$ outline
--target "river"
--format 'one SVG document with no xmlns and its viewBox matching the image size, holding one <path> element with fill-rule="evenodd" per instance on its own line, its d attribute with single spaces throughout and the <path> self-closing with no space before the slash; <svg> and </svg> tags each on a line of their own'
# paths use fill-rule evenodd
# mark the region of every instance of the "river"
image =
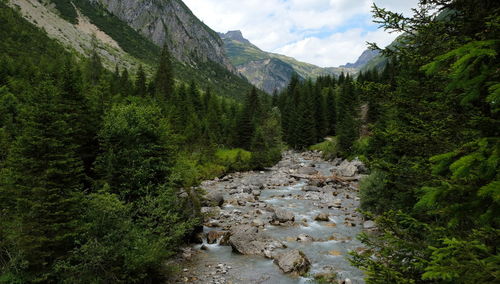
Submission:
<svg viewBox="0 0 500 284">
<path fill-rule="evenodd" d="M 312 283 L 315 275 L 336 273 L 339 283 L 364 283 L 362 272 L 350 265 L 347 259 L 348 251 L 364 249 L 356 237 L 363 229 L 363 216 L 357 212 L 359 205 L 357 177 L 348 179 L 329 178 L 338 164 L 321 159 L 320 154 L 313 152 L 298 153 L 286 151 L 281 162 L 267 171 L 236 173 L 220 179 L 204 182 L 201 186 L 213 200 L 220 201 L 220 206 L 202 208 L 207 215 L 203 233 L 199 239 L 200 243 L 184 250 L 183 270 L 177 283 Z M 259 236 L 280 245 L 267 245 L 264 253 L 258 251 L 253 255 L 245 255 L 234 252 L 229 234 L 236 226 L 241 224 L 257 228 Z M 307 273 L 301 276 L 296 273 L 284 273 L 272 258 L 294 249 L 302 251 L 311 264 Z M 293 221 L 289 220 L 290 216 L 277 220 L 276 210 L 281 210 L 288 214 L 292 214 Z M 212 235 L 211 241 L 206 235 Z M 223 196 L 224 201 L 217 200 Z M 255 241 L 250 239 L 243 242 Z"/>
</svg>

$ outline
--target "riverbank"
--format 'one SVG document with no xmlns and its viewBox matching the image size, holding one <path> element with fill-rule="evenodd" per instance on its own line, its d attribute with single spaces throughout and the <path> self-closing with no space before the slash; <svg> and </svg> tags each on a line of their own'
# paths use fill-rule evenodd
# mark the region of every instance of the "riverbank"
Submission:
<svg viewBox="0 0 500 284">
<path fill-rule="evenodd" d="M 371 229 L 371 223 L 365 221 L 357 211 L 359 203 L 357 182 L 366 170 L 360 161 L 349 162 L 338 160 L 331 162 L 323 160 L 319 152 L 294 153 L 286 152 L 280 162 L 268 171 L 236 173 L 223 178 L 204 182 L 201 186 L 206 192 L 207 199 L 202 210 L 205 216 L 204 230 L 197 237 L 197 244 L 184 249 L 182 264 L 183 270 L 176 282 L 181 283 L 302 283 L 312 280 L 315 276 L 336 274 L 340 283 L 363 283 L 363 274 L 349 264 L 345 257 L 350 250 L 363 250 L 356 237 L 364 228 Z"/>
</svg>

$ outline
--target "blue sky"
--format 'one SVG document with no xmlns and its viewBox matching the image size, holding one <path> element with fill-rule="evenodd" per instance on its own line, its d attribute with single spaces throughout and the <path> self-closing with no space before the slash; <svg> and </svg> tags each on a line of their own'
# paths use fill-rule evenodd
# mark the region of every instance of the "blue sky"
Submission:
<svg viewBox="0 0 500 284">
<path fill-rule="evenodd" d="M 391 43 L 397 35 L 388 33 L 377 28 L 377 24 L 372 23 L 371 6 L 373 2 L 382 7 L 411 16 L 411 8 L 417 6 L 418 0 L 183 0 L 193 12 L 198 17 L 214 30 L 220 32 L 225 32 L 229 30 L 241 30 L 244 36 L 263 50 L 279 53 L 293 57 L 299 60 L 325 67 L 342 65 L 348 62 L 354 62 L 357 58 L 366 48 L 366 41 L 376 42 L 381 46 L 385 46 Z"/>
</svg>

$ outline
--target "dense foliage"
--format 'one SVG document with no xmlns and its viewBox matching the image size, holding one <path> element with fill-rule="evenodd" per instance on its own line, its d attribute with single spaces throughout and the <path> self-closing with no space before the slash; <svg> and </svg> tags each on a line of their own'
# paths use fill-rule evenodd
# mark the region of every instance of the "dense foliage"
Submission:
<svg viewBox="0 0 500 284">
<path fill-rule="evenodd" d="M 351 262 L 366 272 L 368 283 L 493 283 L 500 281 L 500 229 L 500 126 L 499 113 L 500 75 L 498 71 L 500 44 L 500 6 L 497 1 L 423 0 L 411 18 L 374 6 L 375 20 L 385 29 L 404 33 L 383 52 L 388 61 L 381 73 L 378 69 L 361 72 L 355 81 L 348 77 L 333 78 L 320 78 L 316 83 L 294 80 L 276 101 L 283 113 L 284 140 L 295 148 L 302 149 L 323 140 L 325 135 L 334 136 L 310 148 L 325 152 L 327 158 L 360 156 L 369 163 L 372 173 L 360 183 L 362 208 L 366 214 L 375 218 L 379 226 L 379 232 L 375 234 L 363 234 L 359 237 L 369 249 L 362 253 L 352 253 Z"/>
<path fill-rule="evenodd" d="M 280 94 L 275 100 L 275 104 L 279 107 L 282 113 L 282 120 L 284 140 L 289 145 L 297 149 L 304 149 L 323 140 L 327 136 L 337 136 L 337 142 L 335 150 L 347 155 L 351 150 L 354 142 L 358 137 L 359 119 L 358 115 L 360 106 L 357 87 L 351 76 L 342 74 L 337 79 L 330 76 L 319 77 L 315 82 L 310 81 L 301 82 L 297 75 L 293 77 L 287 89 Z"/>
<path fill-rule="evenodd" d="M 362 254 L 353 254 L 352 263 L 367 272 L 367 282 L 372 283 L 495 283 L 500 281 L 500 241 L 500 144 L 499 134 L 500 124 L 498 108 L 500 76 L 498 72 L 500 43 L 499 39 L 500 7 L 498 1 L 422 0 L 413 18 L 407 18 L 374 6 L 375 19 L 386 29 L 404 32 L 399 46 L 385 50 L 385 54 L 392 62 L 382 74 L 370 72 L 363 74 L 358 82 L 362 87 L 362 95 L 370 105 L 369 117 L 371 134 L 363 150 L 369 158 L 373 173 L 361 184 L 362 209 L 378 214 L 379 235 L 361 235 L 361 240 L 372 249 Z"/>
<path fill-rule="evenodd" d="M 243 104 L 217 95 L 208 89 L 203 92 L 193 82 L 189 86 L 174 80 L 176 69 L 166 49 L 162 53 L 155 76 L 149 79 L 142 67 L 135 70 L 116 68 L 115 73 L 104 69 L 95 50 L 88 59 L 79 60 L 42 32 L 21 18 L 16 12 L 0 2 L 0 144 L 0 283 L 140 283 L 159 280 L 168 276 L 169 267 L 164 264 L 200 225 L 200 194 L 195 188 L 202 179 L 214 178 L 228 171 L 268 167 L 281 158 L 280 113 L 272 107 L 270 99 L 254 90 L 246 94 L 247 99 Z M 241 121 L 246 127 L 238 127 Z"/>
</svg>

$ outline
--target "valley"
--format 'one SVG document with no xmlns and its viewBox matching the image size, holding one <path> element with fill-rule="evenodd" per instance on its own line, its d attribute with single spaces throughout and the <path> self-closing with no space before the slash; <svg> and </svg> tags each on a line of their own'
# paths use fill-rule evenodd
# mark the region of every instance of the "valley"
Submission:
<svg viewBox="0 0 500 284">
<path fill-rule="evenodd" d="M 218 179 L 203 182 L 200 187 L 207 192 L 207 204 L 216 204 L 220 206 L 202 208 L 205 218 L 204 229 L 195 238 L 200 244 L 183 249 L 183 272 L 179 277 L 179 283 L 305 283 L 321 278 L 342 280 L 346 283 L 364 283 L 362 273 L 347 262 L 349 251 L 364 251 L 363 245 L 355 238 L 362 230 L 371 231 L 376 230 L 372 221 L 365 222 L 363 217 L 357 210 L 359 206 L 358 182 L 366 168 L 362 163 L 338 160 L 331 162 L 323 160 L 319 152 L 306 152 L 302 153 L 286 152 L 279 163 L 265 171 L 234 173 Z"/>
</svg>

